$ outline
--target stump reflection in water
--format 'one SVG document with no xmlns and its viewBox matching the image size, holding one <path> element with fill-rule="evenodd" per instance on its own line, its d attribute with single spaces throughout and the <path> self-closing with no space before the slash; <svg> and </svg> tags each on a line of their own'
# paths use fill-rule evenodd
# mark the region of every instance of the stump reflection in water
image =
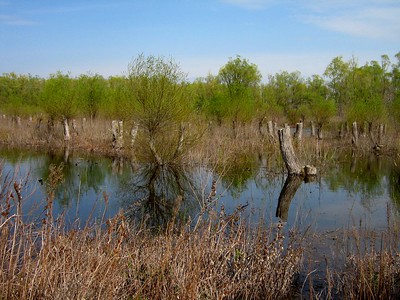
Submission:
<svg viewBox="0 0 400 300">
<path fill-rule="evenodd" d="M 294 175 L 288 175 L 288 176 L 285 181 L 284 185 L 279 196 L 278 204 L 276 212 L 276 217 L 279 217 L 281 220 L 286 222 L 288 218 L 288 213 L 290 205 L 291 202 L 296 192 L 300 186 L 303 180 L 304 179 L 300 176 Z"/>
</svg>

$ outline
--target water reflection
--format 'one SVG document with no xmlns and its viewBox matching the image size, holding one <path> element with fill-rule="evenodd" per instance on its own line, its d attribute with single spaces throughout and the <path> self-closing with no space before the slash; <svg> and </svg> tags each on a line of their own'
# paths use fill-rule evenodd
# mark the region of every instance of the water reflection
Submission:
<svg viewBox="0 0 400 300">
<path fill-rule="evenodd" d="M 293 175 L 289 175 L 286 179 L 283 187 L 279 196 L 277 209 L 276 212 L 276 217 L 279 217 L 282 221 L 286 222 L 288 218 L 288 215 L 290 204 L 293 198 L 301 184 L 303 179 L 299 176 Z"/>
<path fill-rule="evenodd" d="M 217 182 L 215 208 L 219 209 L 223 206 L 227 214 L 234 212 L 237 207 L 250 203 L 246 210 L 257 223 L 262 217 L 266 222 L 280 218 L 292 224 L 300 220 L 304 225 L 317 224 L 319 228 L 328 229 L 360 223 L 360 219 L 368 219 L 370 226 L 385 226 L 388 205 L 395 207 L 400 213 L 400 169 L 390 157 L 362 156 L 344 152 L 320 171 L 317 183 L 301 184 L 301 180 L 285 176 L 281 172 L 279 161 L 273 157 L 267 155 L 259 156 L 246 153 L 240 153 L 223 167 L 210 168 L 206 166 L 187 168 L 180 165 L 169 165 L 139 164 L 119 158 L 109 159 L 76 154 L 70 149 L 66 148 L 59 153 L 51 152 L 46 154 L 0 150 L 0 154 L 4 161 L 3 177 L 19 167 L 21 178 L 28 174 L 30 187 L 25 190 L 27 207 L 37 207 L 37 220 L 43 212 L 46 182 L 48 180 L 50 164 L 63 165 L 63 181 L 56 191 L 54 215 L 67 210 L 66 216 L 72 220 L 78 216 L 84 222 L 90 217 L 94 218 L 102 215 L 103 211 L 107 209 L 106 216 L 112 216 L 122 208 L 130 218 L 136 222 L 145 221 L 154 228 L 161 228 L 172 220 L 182 223 L 197 217 L 204 195 L 209 195 L 213 179 Z"/>
<path fill-rule="evenodd" d="M 117 196 L 120 200 L 127 216 L 132 220 L 136 222 L 144 222 L 152 228 L 162 228 L 171 221 L 182 223 L 186 222 L 193 213 L 197 206 L 195 199 L 198 192 L 195 181 L 190 175 L 182 166 L 176 165 L 145 164 L 136 166 L 135 170 L 131 174 L 120 181 Z"/>
</svg>

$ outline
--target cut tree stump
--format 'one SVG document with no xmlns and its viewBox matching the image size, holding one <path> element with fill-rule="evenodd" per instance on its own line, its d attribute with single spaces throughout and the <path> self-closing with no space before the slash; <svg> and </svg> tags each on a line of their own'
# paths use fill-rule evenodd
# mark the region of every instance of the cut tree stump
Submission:
<svg viewBox="0 0 400 300">
<path fill-rule="evenodd" d="M 281 154 L 284 161 L 289 174 L 292 175 L 298 175 L 302 174 L 302 169 L 300 165 L 300 163 L 296 155 L 295 154 L 292 142 L 292 140 L 290 132 L 290 128 L 287 124 L 284 128 L 279 130 L 278 132 Z"/>
<path fill-rule="evenodd" d="M 296 124 L 296 130 L 294 134 L 294 139 L 297 140 L 299 144 L 301 143 L 303 134 L 303 122 L 300 122 Z"/>
<path fill-rule="evenodd" d="M 278 131 L 279 143 L 282 157 L 289 175 L 310 176 L 314 176 L 318 173 L 316 167 L 310 165 L 302 166 L 299 161 L 294 150 L 290 131 L 290 127 L 287 125 Z"/>
<path fill-rule="evenodd" d="M 114 150 L 119 151 L 123 148 L 123 121 L 112 120 L 112 134 L 113 138 L 112 142 L 113 148 Z"/>
</svg>

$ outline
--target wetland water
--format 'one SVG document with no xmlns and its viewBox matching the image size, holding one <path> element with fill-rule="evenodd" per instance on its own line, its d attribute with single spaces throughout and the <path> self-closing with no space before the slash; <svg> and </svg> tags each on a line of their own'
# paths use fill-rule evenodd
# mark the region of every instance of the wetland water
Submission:
<svg viewBox="0 0 400 300">
<path fill-rule="evenodd" d="M 137 221 L 146 219 L 149 224 L 156 227 L 164 225 L 177 212 L 181 221 L 196 220 L 203 205 L 213 206 L 219 212 L 222 208 L 227 215 L 242 207 L 243 213 L 249 222 L 256 224 L 261 221 L 267 224 L 283 219 L 289 227 L 296 225 L 299 229 L 311 227 L 321 233 L 356 226 L 363 226 L 379 231 L 387 226 L 388 213 L 398 219 L 400 208 L 400 171 L 390 158 L 372 156 L 360 157 L 345 155 L 331 166 L 322 171 L 314 181 L 308 183 L 288 179 L 285 174 L 269 170 L 266 158 L 256 158 L 238 168 L 234 166 L 221 170 L 204 166 L 190 167 L 158 167 L 147 164 L 139 164 L 121 160 L 115 160 L 84 155 L 63 155 L 8 151 L 3 149 L 0 153 L 3 164 L 1 185 L 4 189 L 6 176 L 9 180 L 14 176 L 15 180 L 23 182 L 23 214 L 28 221 L 40 221 L 44 216 L 47 180 L 50 164 L 58 165 L 63 162 L 63 180 L 56 192 L 53 212 L 55 217 L 63 212 L 67 226 L 73 226 L 78 218 L 81 227 L 88 220 L 92 221 L 110 217 L 122 210 L 127 216 Z"/>
</svg>

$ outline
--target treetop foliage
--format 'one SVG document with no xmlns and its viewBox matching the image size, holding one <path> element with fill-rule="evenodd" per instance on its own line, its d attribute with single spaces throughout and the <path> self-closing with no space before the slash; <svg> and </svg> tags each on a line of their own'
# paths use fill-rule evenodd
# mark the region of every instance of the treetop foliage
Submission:
<svg viewBox="0 0 400 300">
<path fill-rule="evenodd" d="M 347 61 L 341 56 L 333 58 L 323 74 L 303 78 L 300 72 L 291 72 L 283 71 L 270 76 L 262 83 L 262 76 L 257 66 L 241 56 L 229 59 L 216 75 L 209 74 L 206 78 L 200 78 L 192 82 L 188 82 L 187 75 L 172 58 L 140 55 L 132 60 L 128 67 L 128 75 L 105 78 L 97 74 L 87 74 L 74 77 L 67 73 L 57 72 L 45 78 L 9 73 L 0 75 L 0 113 L 23 117 L 42 113 L 55 120 L 79 116 L 115 118 L 137 122 L 151 131 L 169 124 L 182 122 L 194 114 L 219 122 L 232 122 L 233 126 L 256 118 L 262 120 L 267 117 L 276 121 L 283 120 L 296 123 L 299 119 L 325 123 L 335 116 L 343 120 L 373 123 L 391 119 L 400 122 L 400 51 L 392 62 L 386 54 L 377 59 L 360 66 L 355 56 Z"/>
</svg>

